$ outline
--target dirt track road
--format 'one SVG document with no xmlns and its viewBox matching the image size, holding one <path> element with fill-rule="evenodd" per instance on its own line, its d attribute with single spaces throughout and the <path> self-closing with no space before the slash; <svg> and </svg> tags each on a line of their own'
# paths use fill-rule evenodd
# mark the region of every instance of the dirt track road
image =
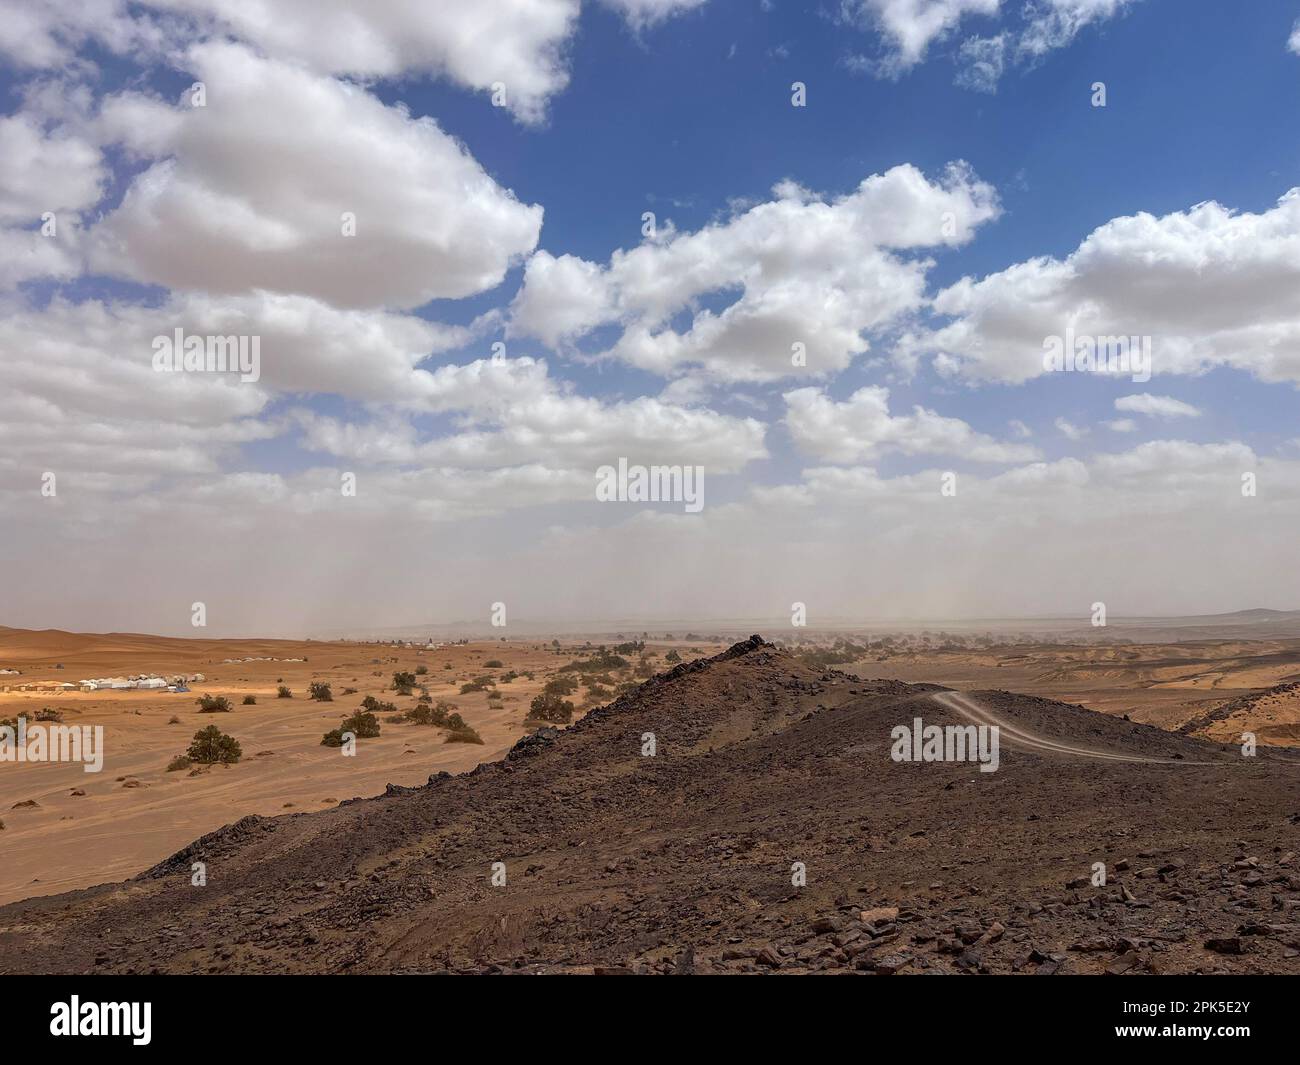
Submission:
<svg viewBox="0 0 1300 1065">
<path fill-rule="evenodd" d="M 1119 762 L 1178 765 L 1215 765 L 1221 762 L 1203 762 L 1152 757 L 1109 751 L 1102 751 L 1056 741 L 1031 732 L 1000 717 L 967 695 L 953 690 L 932 693 L 932 698 L 941 705 L 977 725 L 997 726 L 1002 740 L 1022 749 L 1056 755 L 1070 755 Z"/>
</svg>

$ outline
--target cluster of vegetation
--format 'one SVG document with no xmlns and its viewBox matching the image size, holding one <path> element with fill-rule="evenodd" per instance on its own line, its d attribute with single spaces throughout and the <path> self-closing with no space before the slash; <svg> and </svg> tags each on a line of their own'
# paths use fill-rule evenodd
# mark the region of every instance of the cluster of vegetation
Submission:
<svg viewBox="0 0 1300 1065">
<path fill-rule="evenodd" d="M 292 698 L 292 692 L 288 686 L 282 684 L 277 687 L 277 698 L 282 699 Z"/>
<path fill-rule="evenodd" d="M 681 662 L 682 660 L 681 656 L 676 649 L 670 649 L 665 656 L 665 661 L 674 664 Z"/>
<path fill-rule="evenodd" d="M 35 712 L 31 720 L 38 722 L 59 722 L 63 720 L 63 715 L 61 711 L 50 707 L 45 707 Z M 0 719 L 0 725 L 9 727 L 16 730 L 18 723 L 17 716 L 25 716 L 25 712 L 12 718 L 6 718 Z"/>
<path fill-rule="evenodd" d="M 582 673 L 615 671 L 631 668 L 628 660 L 607 650 L 604 646 L 600 646 L 590 658 L 584 659 L 576 659 L 558 668 L 560 672 L 577 672 Z"/>
<path fill-rule="evenodd" d="M 372 695 L 368 695 L 363 698 L 361 705 L 362 709 L 369 713 L 376 715 L 383 714 L 393 714 L 398 712 L 396 705 L 390 702 L 382 702 Z"/>
<path fill-rule="evenodd" d="M 577 678 L 570 676 L 555 676 L 546 682 L 543 689 L 545 693 L 563 696 L 575 693 L 580 685 Z"/>
<path fill-rule="evenodd" d="M 495 669 L 503 668 L 504 664 L 501 660 L 495 659 L 491 659 L 484 663 L 484 668 Z"/>
<path fill-rule="evenodd" d="M 232 711 L 232 703 L 224 696 L 215 696 L 205 693 L 195 700 L 200 713 L 224 713 Z"/>
<path fill-rule="evenodd" d="M 825 668 L 857 661 L 868 654 L 868 647 L 858 646 L 851 641 L 840 638 L 830 647 L 810 647 L 798 649 L 795 653 L 801 662 L 813 668 Z"/>
<path fill-rule="evenodd" d="M 561 694 L 545 690 L 531 701 L 528 721 L 541 722 L 552 724 L 568 724 L 572 719 L 574 708 L 573 703 L 562 698 Z"/>
<path fill-rule="evenodd" d="M 413 690 L 416 684 L 415 674 L 408 671 L 397 671 L 392 674 L 392 685 L 395 692 L 400 695 L 409 696 L 413 694 Z"/>
<path fill-rule="evenodd" d="M 249 694 L 242 699 L 242 705 L 256 705 L 256 696 Z"/>
<path fill-rule="evenodd" d="M 614 654 L 627 655 L 639 655 L 644 651 L 645 647 L 644 641 L 636 641 L 616 644 L 613 649 Z"/>
<path fill-rule="evenodd" d="M 446 726 L 448 733 L 444 742 L 449 743 L 457 742 L 479 744 L 484 743 L 477 732 L 465 722 L 459 713 L 453 713 L 448 716 Z"/>
<path fill-rule="evenodd" d="M 443 700 L 439 700 L 436 704 L 430 702 L 422 701 L 414 708 L 403 715 L 403 719 L 411 723 L 424 726 L 447 727 L 450 716 L 458 710 L 457 705 Z"/>
<path fill-rule="evenodd" d="M 427 665 L 419 664 L 414 671 L 416 676 L 423 676 L 428 674 L 428 669 Z"/>
<path fill-rule="evenodd" d="M 321 745 L 329 747 L 343 747 L 345 734 L 350 733 L 357 739 L 378 737 L 380 733 L 380 724 L 375 714 L 360 707 L 350 716 L 342 720 L 340 726 L 324 734 Z"/>
<path fill-rule="evenodd" d="M 189 763 L 206 764 L 233 764 L 238 762 L 242 756 L 241 745 L 231 736 L 221 732 L 217 725 L 211 725 L 196 732 L 186 754 L 177 759 L 168 767 L 169 771 L 181 768 L 187 768 Z M 188 763 L 184 766 L 176 764 L 184 758 Z"/>
<path fill-rule="evenodd" d="M 435 703 L 425 695 L 413 709 L 399 716 L 397 720 L 405 721 L 413 724 L 446 729 L 448 733 L 444 742 L 458 742 L 482 744 L 483 740 L 475 730 L 464 721 L 456 704 L 441 699 Z"/>
<path fill-rule="evenodd" d="M 311 700 L 324 702 L 333 700 L 331 685 L 326 682 L 312 682 L 309 686 L 309 697 Z"/>
<path fill-rule="evenodd" d="M 462 695 L 480 691 L 484 691 L 491 687 L 495 684 L 494 678 L 489 674 L 484 674 L 473 679 L 473 680 L 462 685 L 460 692 Z"/>
</svg>

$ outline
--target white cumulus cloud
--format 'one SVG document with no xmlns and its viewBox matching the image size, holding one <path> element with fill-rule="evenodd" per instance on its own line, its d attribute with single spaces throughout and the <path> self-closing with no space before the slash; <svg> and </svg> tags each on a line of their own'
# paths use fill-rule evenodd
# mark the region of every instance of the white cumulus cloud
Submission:
<svg viewBox="0 0 1300 1065">
<path fill-rule="evenodd" d="M 932 309 L 953 319 L 924 338 L 912 338 L 899 354 L 910 361 L 921 349 L 936 354 L 940 368 L 975 379 L 1022 382 L 1043 374 L 1044 340 L 1073 331 L 1074 336 L 1150 338 L 1155 374 L 1195 374 L 1220 365 L 1245 370 L 1266 381 L 1300 381 L 1300 189 L 1292 189 L 1271 208 L 1259 213 L 1237 212 L 1212 201 L 1160 217 L 1145 213 L 1117 218 L 1096 229 L 1065 259 L 1037 256 L 980 279 L 965 278 L 938 294 Z"/>
<path fill-rule="evenodd" d="M 969 240 L 975 228 L 999 214 L 997 194 L 962 165 L 953 164 L 939 181 L 930 181 L 916 168 L 904 165 L 865 179 L 854 192 L 827 202 L 787 182 L 776 189 L 777 198 L 693 233 L 665 232 L 628 251 L 616 251 L 606 266 L 541 250 L 528 261 L 523 286 L 513 306 L 512 329 L 557 347 L 606 324 L 620 324 L 623 333 L 603 354 L 668 377 L 695 367 L 726 381 L 767 381 L 793 375 L 822 376 L 842 370 L 869 345 L 862 333 L 885 327 L 923 305 L 928 260 L 905 256 L 902 252 L 959 245 Z M 689 326 L 674 329 L 673 317 L 688 312 Z M 803 364 L 796 361 L 796 345 L 803 345 Z"/>
<path fill-rule="evenodd" d="M 849 463 L 871 460 L 879 454 L 891 451 L 912 455 L 941 454 L 976 462 L 1005 463 L 1031 461 L 1039 457 L 1036 447 L 1002 442 L 976 431 L 963 420 L 943 416 L 918 405 L 910 415 L 892 416 L 889 411 L 889 389 L 875 385 L 859 389 L 844 402 L 835 402 L 820 389 L 810 387 L 787 392 L 784 396 L 787 407 L 785 423 L 799 451 L 826 462 Z"/>
<path fill-rule="evenodd" d="M 145 128 L 141 144 L 127 131 L 128 146 L 167 154 L 134 179 L 120 206 L 92 231 L 93 261 L 100 270 L 175 288 L 230 294 L 262 290 L 303 294 L 346 307 L 415 307 L 434 298 L 460 298 L 497 286 L 512 263 L 533 249 L 541 227 L 542 208 L 525 205 L 496 183 L 456 140 L 429 118 L 416 119 L 351 84 L 260 57 L 238 44 L 206 44 L 194 47 L 189 62 L 206 88 L 206 107 L 177 104 L 167 136 L 157 145 L 157 128 Z M 343 236 L 344 213 L 355 217 L 355 236 Z"/>
</svg>

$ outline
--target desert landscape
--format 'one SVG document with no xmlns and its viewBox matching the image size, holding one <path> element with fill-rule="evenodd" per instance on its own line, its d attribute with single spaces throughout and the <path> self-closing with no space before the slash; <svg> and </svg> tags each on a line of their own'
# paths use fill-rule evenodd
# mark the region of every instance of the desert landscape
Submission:
<svg viewBox="0 0 1300 1065">
<path fill-rule="evenodd" d="M 569 660 L 591 657 L 597 646 L 580 640 L 564 650 L 547 642 L 481 641 L 430 648 L 405 645 L 273 640 L 186 640 L 130 634 L 87 635 L 55 631 L 27 632 L 0 627 L 0 668 L 18 671 L 0 676 L 0 719 L 37 721 L 40 710 L 54 710 L 61 724 L 104 727 L 103 771 L 88 774 L 80 763 L 10 764 L 0 770 L 0 900 L 7 901 L 129 877 L 195 838 L 244 815 L 320 809 L 383 790 L 385 785 L 422 783 L 432 771 L 462 772 L 499 757 L 523 735 L 531 701 Z M 356 758 L 321 744 L 323 735 L 360 707 L 367 695 L 393 707 L 380 713 L 381 735 L 359 741 Z M 168 766 L 188 749 L 195 731 L 215 723 L 238 740 L 243 752 L 238 764 L 195 765 L 168 771 Z M 447 742 L 447 729 L 386 720 L 414 709 L 426 690 L 433 701 L 452 703 L 482 742 Z M 183 693 L 140 690 L 106 691 L 55 690 L 83 679 L 148 674 L 204 676 Z M 632 653 L 622 669 L 589 674 L 597 693 L 633 681 L 636 668 L 674 651 L 666 643 Z M 225 696 L 231 711 L 204 714 L 196 702 L 201 695 Z M 409 671 L 418 685 L 405 697 L 393 691 L 392 676 Z M 332 702 L 317 702 L 308 696 L 311 683 L 330 684 Z M 566 697 L 580 707 L 591 706 L 589 685 Z M 695 643 L 692 655 L 719 649 L 717 644 Z M 281 684 L 291 690 L 291 698 L 276 697 Z M 491 682 L 462 692 L 484 676 Z"/>
<path fill-rule="evenodd" d="M 34 1061 L 60 1040 L 106 1039 L 183 1054 L 275 1035 L 301 1054 L 372 1050 L 389 1017 L 425 1016 L 426 975 L 954 976 L 945 983 L 877 982 L 868 1015 L 926 1045 L 1098 1048 L 1098 1041 L 1290 1038 L 1285 975 L 1300 977 L 1300 168 L 1285 117 L 1300 114 L 1300 11 L 1295 0 L 120 0 L 0 0 L 0 974 Z M 322 976 L 375 976 L 389 1010 L 320 1008 Z M 809 1010 L 783 1004 L 801 1054 L 822 994 Z M 1102 978 L 1006 986 L 977 976 Z"/>
<path fill-rule="evenodd" d="M 4 810 L 0 969 L 10 972 L 545 972 L 1300 972 L 1300 753 L 1293 707 L 1296 643 L 1284 639 L 1118 644 L 1060 643 L 1061 635 L 936 632 L 797 636 L 779 645 L 756 636 L 723 650 L 703 637 L 457 642 L 442 646 L 312 641 L 216 641 L 11 630 L 0 632 L 0 657 L 29 686 L 148 668 L 206 676 L 190 693 L 5 691 L 5 716 L 51 705 L 68 721 L 106 725 L 103 773 L 71 765 L 6 765 L 0 773 Z M 891 728 L 916 716 L 997 726 L 1004 746 L 996 773 L 956 764 L 904 765 L 887 757 Z M 242 745 L 239 762 L 167 771 L 193 731 L 214 721 Z M 393 704 L 351 758 L 320 740 L 368 696 Z M 421 704 L 452 701 L 483 743 L 451 742 L 448 729 L 399 719 Z M 578 698 L 571 725 L 532 718 L 531 703 L 557 679 Z M 197 690 L 230 697 L 230 712 L 201 713 Z M 309 700 L 310 683 L 329 683 L 334 702 Z M 1259 753 L 1242 757 L 1241 732 L 1258 732 Z M 394 692 L 395 673 L 416 679 L 408 695 Z M 802 863 L 807 882 L 792 885 L 792 863 Z M 1097 861 L 1109 871 L 1102 887 L 1092 881 Z"/>
</svg>

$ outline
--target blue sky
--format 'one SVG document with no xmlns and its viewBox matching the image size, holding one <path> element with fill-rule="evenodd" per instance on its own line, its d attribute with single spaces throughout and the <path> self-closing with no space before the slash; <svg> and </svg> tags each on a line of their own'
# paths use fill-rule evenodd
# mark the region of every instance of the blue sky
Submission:
<svg viewBox="0 0 1300 1065">
<path fill-rule="evenodd" d="M 255 3 L 167 0 L 83 10 L 66 0 L 38 0 L 0 35 L 0 303 L 7 321 L 0 345 L 14 387 L 0 485 L 14 517 L 15 539 L 68 571 L 71 613 L 148 575 L 149 587 L 211 583 L 228 590 L 228 624 L 265 630 L 476 615 L 500 574 L 530 617 L 760 615 L 799 595 L 836 614 L 1068 612 L 1111 587 L 1134 613 L 1294 605 L 1300 588 L 1276 581 L 1300 498 L 1300 201 L 1279 201 L 1300 183 L 1300 3 L 1260 0 L 1242 8 L 1204 0 L 505 0 L 414 13 L 394 0 L 366 6 L 290 0 L 265 24 Z M 195 333 L 258 332 L 265 358 L 259 383 L 151 374 L 149 340 L 180 326 Z M 593 470 L 619 457 L 706 467 L 709 507 L 689 519 L 673 504 L 600 506 L 591 497 Z M 1041 372 L 1043 340 L 1066 329 L 1152 337 L 1153 379 Z M 614 577 L 631 551 L 677 560 L 621 595 L 563 581 L 578 566 Z M 197 528 L 253 537 L 265 559 L 193 560 L 178 548 Z M 437 574 L 447 601 L 387 611 L 411 568 Z M 321 592 L 313 568 L 340 557 L 379 571 L 372 584 Z M 1065 564 L 1045 543 L 1111 541 L 1126 560 Z M 68 621 L 21 572 L 13 585 L 21 620 Z M 175 628 L 176 608 L 152 592 L 115 627 Z M 1196 566 L 1204 551 L 1249 527 L 1252 547 L 1215 574 Z M 264 564 L 294 590 L 291 606 L 263 602 Z M 961 502 L 935 511 L 937 476 L 962 476 Z M 792 338 L 810 341 L 811 365 L 794 370 L 782 356 Z M 66 487 L 45 506 L 29 489 L 49 471 Z M 335 487 L 342 472 L 357 472 L 364 491 L 351 503 Z M 323 540 L 316 554 L 292 542 L 303 521 Z M 334 232 L 345 209 L 361 218 L 351 244 Z M 751 558 L 717 559 L 758 528 Z M 979 86 L 972 55 L 1001 59 Z M 937 233 L 940 211 L 960 220 L 957 238 Z M 188 106 L 196 79 L 210 94 L 203 110 Z M 41 234 L 44 209 L 61 219 L 57 237 Z M 1237 491 L 1247 473 L 1265 485 L 1259 497 Z M 655 212 L 659 235 L 642 239 L 644 211 Z M 807 107 L 790 106 L 794 81 L 806 84 Z M 897 575 L 921 568 L 928 578 L 910 589 Z"/>
<path fill-rule="evenodd" d="M 931 173 L 960 158 L 998 189 L 1005 213 L 968 246 L 939 256 L 931 276 L 937 285 L 990 272 L 1035 255 L 1065 256 L 1094 228 L 1115 217 L 1143 211 L 1161 215 L 1210 199 L 1246 212 L 1268 209 L 1300 176 L 1300 81 L 1295 54 L 1261 42 L 1284 42 L 1300 8 L 1284 0 L 1253 3 L 1248 17 L 1224 18 L 1224 5 L 1214 0 L 1147 0 L 1031 65 L 1008 73 L 991 96 L 954 85 L 953 40 L 934 48 L 928 60 L 895 81 L 853 71 L 847 60 L 880 49 L 870 33 L 846 28 L 827 3 L 715 3 L 637 35 L 611 10 L 588 8 L 571 46 L 572 85 L 552 105 L 544 128 L 522 128 L 483 98 L 441 83 L 395 84 L 380 88 L 383 98 L 438 117 L 504 185 L 547 208 L 541 247 L 599 261 L 638 242 L 642 210 L 694 231 L 725 215 L 734 199 L 761 200 L 784 177 L 835 196 L 849 191 L 865 176 L 908 161 Z M 1264 385 L 1241 373 L 1216 373 L 1182 379 L 1167 392 L 1208 411 L 1184 436 L 1205 442 L 1231 435 L 1271 451 L 1297 436 L 1294 390 Z M 1080 424 L 1113 416 L 1112 400 L 1132 389 L 1105 381 L 1065 406 L 1054 401 L 1052 380 L 1012 389 L 987 388 L 963 398 L 963 417 L 989 430 L 1016 417 L 1047 431 L 1059 413 Z M 573 371 L 594 392 L 618 395 L 652 386 L 643 375 L 610 366 L 590 374 Z M 481 300 L 431 309 L 462 320 L 501 299 L 496 291 Z M 831 385 L 840 396 L 880 375 L 863 367 Z M 936 382 L 895 384 L 898 399 L 922 401 Z M 809 84 L 809 107 L 789 107 L 790 82 Z M 1095 80 L 1107 85 L 1107 108 L 1085 106 Z M 1070 454 L 1078 444 L 1061 438 L 1055 453 Z M 999 20 L 974 18 L 968 28 L 997 25 Z M 503 287 L 510 294 L 519 271 Z"/>
</svg>

